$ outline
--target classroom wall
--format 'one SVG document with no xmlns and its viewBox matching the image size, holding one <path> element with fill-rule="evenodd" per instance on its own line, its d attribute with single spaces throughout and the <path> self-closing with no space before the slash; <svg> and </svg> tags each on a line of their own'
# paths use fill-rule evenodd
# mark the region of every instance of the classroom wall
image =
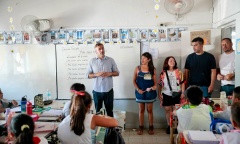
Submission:
<svg viewBox="0 0 240 144">
<path fill-rule="evenodd" d="M 168 26 L 188 26 L 193 29 L 200 28 L 207 28 L 211 27 L 212 17 L 210 13 L 210 9 L 212 6 L 212 0 L 195 0 L 193 9 L 188 13 L 181 17 L 179 21 L 176 21 L 175 15 L 170 14 L 165 10 L 164 5 L 164 0 L 161 0 L 159 4 L 160 7 L 159 10 L 155 10 L 153 6 L 157 3 L 153 0 L 119 0 L 67 0 L 43 0 L 39 1 L 25 0 L 16 0 L 12 1 L 6 0 L 0 0 L 0 14 L 1 20 L 0 27 L 0 31 L 4 31 L 9 30 L 10 24 L 9 20 L 11 16 L 13 19 L 13 23 L 12 23 L 17 31 L 22 30 L 20 23 L 23 16 L 29 15 L 33 15 L 40 19 L 50 19 L 52 23 L 52 29 L 58 30 L 60 27 L 67 28 L 94 28 L 99 27 L 103 28 L 116 27 L 159 27 L 161 23 L 166 24 Z M 13 8 L 11 13 L 7 10 L 9 6 Z"/>
<path fill-rule="evenodd" d="M 2 0 L 0 3 L 0 14 L 1 20 L 0 27 L 0 31 L 9 31 L 10 23 L 8 18 L 13 17 L 13 23 L 16 31 L 22 30 L 20 24 L 22 16 L 33 15 L 41 19 L 50 19 L 52 23 L 52 29 L 58 30 L 61 27 L 71 29 L 80 28 L 120 28 L 124 27 L 149 28 L 159 28 L 160 23 L 162 23 L 168 27 L 188 26 L 188 30 L 193 30 L 210 29 L 212 26 L 212 15 L 209 10 L 212 6 L 212 0 L 196 0 L 192 11 L 184 15 L 177 22 L 174 15 L 169 14 L 164 8 L 164 0 L 160 0 L 160 10 L 154 10 L 155 1 L 144 0 L 138 1 L 140 0 L 100 0 L 102 1 L 94 0 L 53 0 L 49 1 L 49 0 L 34 1 L 30 0 L 18 0 L 12 1 Z M 128 128 L 134 128 L 138 127 L 138 106 L 134 99 L 130 100 L 114 100 L 114 109 L 127 111 L 126 126 Z M 154 114 L 154 128 L 166 127 L 166 121 L 164 109 L 159 106 L 159 101 L 157 100 L 154 104 L 153 112 Z M 159 68 L 162 67 L 160 63 L 162 63 L 163 59 L 154 60 Z M 145 127 L 148 127 L 147 113 L 145 115 Z M 12 12 L 8 12 L 7 9 L 10 5 L 13 9 Z M 172 41 L 171 45 L 175 45 L 177 43 Z M 157 74 L 159 74 L 161 70 L 157 69 Z"/>
</svg>

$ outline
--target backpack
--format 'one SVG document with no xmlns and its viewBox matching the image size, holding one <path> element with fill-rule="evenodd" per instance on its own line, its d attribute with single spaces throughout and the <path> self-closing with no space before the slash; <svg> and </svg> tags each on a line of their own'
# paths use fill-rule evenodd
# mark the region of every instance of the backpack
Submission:
<svg viewBox="0 0 240 144">
<path fill-rule="evenodd" d="M 210 130 L 216 134 L 220 134 L 224 133 L 229 132 L 229 131 L 234 129 L 230 121 L 228 120 L 220 119 L 216 119 L 215 121 L 214 119 L 210 125 Z"/>
<path fill-rule="evenodd" d="M 109 127 L 111 128 L 106 128 L 106 131 L 104 139 L 104 144 L 125 144 L 125 142 L 122 136 L 120 131 L 121 131 L 122 128 L 120 127 Z"/>
</svg>

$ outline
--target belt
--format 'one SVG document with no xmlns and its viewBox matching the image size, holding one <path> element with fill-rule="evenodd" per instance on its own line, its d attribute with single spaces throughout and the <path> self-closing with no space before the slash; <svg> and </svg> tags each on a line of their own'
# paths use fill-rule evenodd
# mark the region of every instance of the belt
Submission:
<svg viewBox="0 0 240 144">
<path fill-rule="evenodd" d="M 225 86 L 234 86 L 236 85 L 228 84 L 226 85 L 222 85 Z"/>
</svg>

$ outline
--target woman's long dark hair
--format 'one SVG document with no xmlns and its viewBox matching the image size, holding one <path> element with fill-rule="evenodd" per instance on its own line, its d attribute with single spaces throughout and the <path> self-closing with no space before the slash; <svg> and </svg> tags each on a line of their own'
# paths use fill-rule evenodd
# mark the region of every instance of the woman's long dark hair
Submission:
<svg viewBox="0 0 240 144">
<path fill-rule="evenodd" d="M 177 63 L 174 57 L 172 56 L 170 56 L 166 58 L 163 65 L 163 70 L 169 70 L 169 67 L 168 62 L 170 58 L 173 58 L 175 62 L 174 68 L 172 69 L 177 69 L 178 67 L 177 68 Z"/>
<path fill-rule="evenodd" d="M 73 130 L 75 134 L 80 136 L 83 132 L 84 133 L 85 128 L 84 123 L 86 113 L 87 113 L 89 108 L 90 108 L 92 100 L 90 94 L 84 91 L 85 92 L 76 92 L 75 97 L 74 95 L 73 100 L 70 113 L 71 119 L 70 125 L 72 132 Z"/>
<path fill-rule="evenodd" d="M 33 118 L 28 115 L 24 114 L 20 114 L 16 116 L 11 120 L 10 129 L 12 133 L 13 133 L 16 138 L 15 144 L 33 144 L 33 140 L 34 126 Z"/>
<path fill-rule="evenodd" d="M 72 90 L 77 91 L 85 91 L 85 85 L 80 83 L 74 83 L 70 88 L 71 92 Z M 70 110 L 71 108 L 71 107 L 73 99 L 74 93 L 71 98 L 71 102 L 69 108 Z"/>
<path fill-rule="evenodd" d="M 145 57 L 149 60 L 150 60 L 148 63 L 148 65 L 149 71 L 152 76 L 154 75 L 154 70 L 155 68 L 153 64 L 152 55 L 148 52 L 146 52 L 141 55 Z"/>
</svg>

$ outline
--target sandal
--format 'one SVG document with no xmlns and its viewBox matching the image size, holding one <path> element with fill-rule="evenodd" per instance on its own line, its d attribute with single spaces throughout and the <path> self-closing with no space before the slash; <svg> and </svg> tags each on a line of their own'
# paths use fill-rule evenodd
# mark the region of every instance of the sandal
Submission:
<svg viewBox="0 0 240 144">
<path fill-rule="evenodd" d="M 150 124 L 148 132 L 149 135 L 153 135 L 154 133 L 153 129 L 154 129 L 153 125 L 151 126 Z"/>
<path fill-rule="evenodd" d="M 143 129 L 144 127 L 143 126 L 139 126 L 139 130 L 137 132 L 138 135 L 142 135 L 143 133 Z"/>
</svg>

